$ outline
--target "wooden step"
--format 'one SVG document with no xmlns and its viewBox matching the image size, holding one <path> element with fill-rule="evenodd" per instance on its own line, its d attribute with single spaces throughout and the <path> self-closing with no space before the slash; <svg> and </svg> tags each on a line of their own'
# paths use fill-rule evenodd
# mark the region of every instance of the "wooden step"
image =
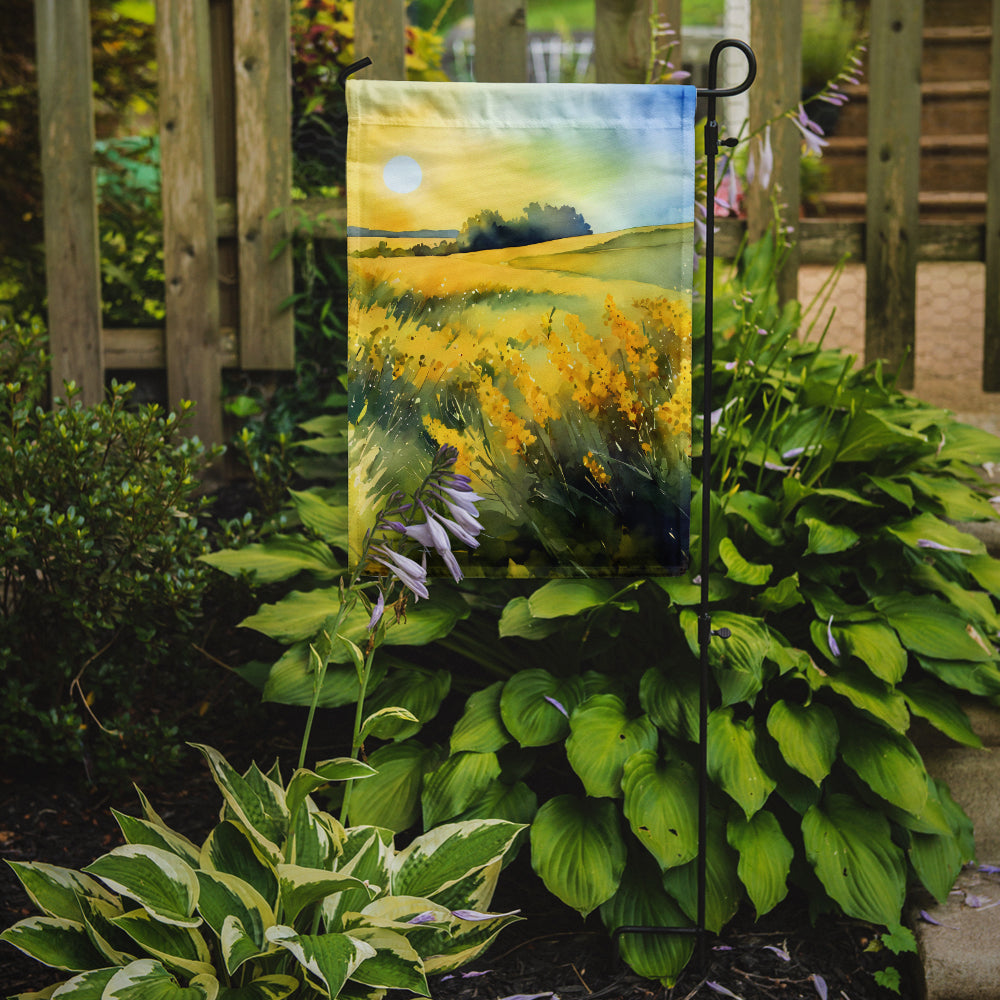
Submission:
<svg viewBox="0 0 1000 1000">
<path fill-rule="evenodd" d="M 923 33 L 923 52 L 921 64 L 921 78 L 926 83 L 962 80 L 988 80 L 990 75 L 990 51 L 992 32 L 990 25 L 976 25 L 968 27 L 951 26 L 926 27 Z"/>
<path fill-rule="evenodd" d="M 953 192 L 943 192 L 921 191 L 919 195 L 919 211 L 921 219 L 975 222 L 981 223 L 985 217 L 986 201 L 986 192 L 967 191 Z M 825 216 L 833 218 L 864 220 L 866 215 L 867 197 L 863 191 L 848 192 L 831 192 L 818 196 L 816 200 Z"/>
<path fill-rule="evenodd" d="M 920 188 L 928 191 L 985 190 L 987 185 L 988 163 L 988 144 L 986 135 L 922 136 L 920 140 Z M 831 136 L 823 154 L 829 168 L 829 179 L 832 191 L 861 191 L 866 187 L 868 142 L 865 136 Z"/>
</svg>

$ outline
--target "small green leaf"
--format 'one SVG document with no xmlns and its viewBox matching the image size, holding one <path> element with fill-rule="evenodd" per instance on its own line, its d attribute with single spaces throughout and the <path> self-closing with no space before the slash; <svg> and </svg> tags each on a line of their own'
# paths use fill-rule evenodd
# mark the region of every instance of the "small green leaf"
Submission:
<svg viewBox="0 0 1000 1000">
<path fill-rule="evenodd" d="M 719 543 L 719 555 L 727 569 L 727 576 L 735 582 L 751 586 L 762 586 L 767 583 L 773 570 L 773 564 L 755 564 L 748 561 L 740 554 L 735 544 L 729 537 L 723 537 Z"/>
<path fill-rule="evenodd" d="M 779 699 L 773 705 L 768 715 L 767 726 L 768 731 L 778 744 L 784 759 L 789 765 L 812 780 L 817 787 L 831 771 L 836 756 L 839 734 L 835 717 L 829 708 L 817 702 L 813 702 L 805 706 Z"/>
<path fill-rule="evenodd" d="M 581 613 L 606 604 L 615 594 L 618 588 L 609 581 L 581 578 L 583 579 L 557 579 L 551 580 L 532 593 L 528 599 L 529 610 L 534 618 L 547 619 L 577 615 Z"/>
<path fill-rule="evenodd" d="M 763 770 L 756 758 L 756 733 L 753 717 L 740 722 L 734 719 L 732 706 L 713 710 L 708 718 L 708 773 L 712 780 L 739 804 L 748 819 L 758 811 L 776 786 L 776 782 Z"/>
<path fill-rule="evenodd" d="M 788 893 L 787 881 L 795 850 L 784 834 L 775 816 L 769 811 L 761 810 L 748 820 L 742 817 L 733 818 L 726 827 L 729 845 L 739 852 L 737 872 L 755 908 L 758 919 L 777 905 Z"/>
<path fill-rule="evenodd" d="M 808 528 L 808 542 L 805 555 L 831 555 L 845 551 L 857 543 L 860 536 L 850 526 L 831 524 L 816 518 L 806 517 L 804 521 Z"/>
<path fill-rule="evenodd" d="M 511 737 L 503 725 L 500 708 L 500 697 L 503 686 L 503 681 L 498 681 L 474 693 L 468 698 L 463 715 L 455 725 L 451 736 L 450 747 L 452 754 L 461 751 L 494 752 L 510 742 Z"/>
</svg>

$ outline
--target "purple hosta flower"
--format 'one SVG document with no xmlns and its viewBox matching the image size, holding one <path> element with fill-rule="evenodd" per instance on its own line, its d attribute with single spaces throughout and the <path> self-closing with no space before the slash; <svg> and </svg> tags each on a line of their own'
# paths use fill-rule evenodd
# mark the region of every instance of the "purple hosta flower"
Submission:
<svg viewBox="0 0 1000 1000">
<path fill-rule="evenodd" d="M 500 917 L 514 916 L 520 913 L 520 909 L 503 913 L 489 913 L 465 909 L 459 909 L 457 910 L 451 910 L 452 915 L 462 920 L 473 922 L 485 921 Z"/>
<path fill-rule="evenodd" d="M 785 962 L 790 962 L 790 954 L 785 948 L 772 945 L 765 945 L 763 950 L 768 950 L 772 952 Z"/>
<path fill-rule="evenodd" d="M 828 644 L 832 654 L 835 658 L 839 658 L 841 655 L 841 650 L 833 635 L 832 628 L 833 617 L 832 613 L 828 620 L 827 635 Z"/>
<path fill-rule="evenodd" d="M 380 590 L 368 624 L 367 629 L 370 633 L 377 626 L 383 615 L 385 607 L 384 594 Z"/>
<path fill-rule="evenodd" d="M 441 977 L 439 982 L 443 982 L 458 978 L 464 979 L 477 978 L 490 974 L 494 970 L 487 970 L 479 971 L 472 970 L 455 974 L 448 974 Z"/>
<path fill-rule="evenodd" d="M 723 182 L 715 196 L 716 211 L 726 214 L 737 214 L 741 197 L 739 183 L 734 164 L 730 158 L 725 173 Z"/>
<path fill-rule="evenodd" d="M 943 927 L 947 929 L 957 930 L 957 928 L 950 925 L 946 925 L 942 923 L 935 918 L 926 910 L 920 910 L 919 913 L 920 918 L 925 922 L 935 926 Z"/>
<path fill-rule="evenodd" d="M 727 997 L 734 998 L 734 1000 L 742 1000 L 742 998 L 724 986 L 714 981 L 706 981 L 705 985 L 713 991 Z"/>
<path fill-rule="evenodd" d="M 1000 866 L 988 864 L 978 865 L 978 871 L 988 874 L 1000 874 Z"/>
<path fill-rule="evenodd" d="M 551 696 L 545 695 L 543 699 L 552 705 L 563 715 L 568 718 L 569 714 L 566 709 L 558 700 Z"/>
<path fill-rule="evenodd" d="M 405 556 L 401 555 L 383 545 L 371 547 L 372 559 L 389 569 L 416 597 L 429 598 L 429 593 L 426 586 L 426 567 Z"/>
<path fill-rule="evenodd" d="M 432 911 L 425 911 L 409 919 L 406 923 L 418 925 L 433 922 L 437 919 L 436 914 Z"/>
<path fill-rule="evenodd" d="M 812 979 L 814 987 L 821 1000 L 827 1000 L 828 996 L 828 987 L 823 977 L 817 974 L 813 974 L 810 978 Z"/>
<path fill-rule="evenodd" d="M 918 547 L 962 554 L 972 555 L 972 551 L 968 549 L 949 546 L 929 539 L 920 538 L 916 541 Z"/>
<path fill-rule="evenodd" d="M 448 533 L 436 517 L 421 502 L 421 506 L 427 518 L 425 522 L 406 526 L 406 535 L 421 544 L 425 550 L 434 549 L 442 559 L 455 581 L 459 582 L 463 577 L 462 571 L 451 549 Z"/>
<path fill-rule="evenodd" d="M 771 140 L 771 126 L 767 125 L 762 136 L 757 138 L 757 142 L 751 145 L 747 169 L 747 179 L 749 184 L 759 183 L 760 187 L 765 190 L 769 188 L 774 165 L 774 158 Z"/>
<path fill-rule="evenodd" d="M 790 119 L 800 132 L 807 148 L 808 152 L 818 156 L 822 156 L 822 150 L 828 143 L 823 137 L 823 129 L 808 116 L 800 102 L 798 113 Z"/>
</svg>

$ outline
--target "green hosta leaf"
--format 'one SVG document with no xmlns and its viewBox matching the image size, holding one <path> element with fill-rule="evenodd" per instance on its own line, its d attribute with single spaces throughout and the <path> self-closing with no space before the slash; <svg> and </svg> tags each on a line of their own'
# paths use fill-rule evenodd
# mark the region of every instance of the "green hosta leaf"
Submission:
<svg viewBox="0 0 1000 1000">
<path fill-rule="evenodd" d="M 965 559 L 964 564 L 966 568 L 972 575 L 978 584 L 995 597 L 1000 597 L 1000 560 L 988 555 L 981 555 Z"/>
<path fill-rule="evenodd" d="M 890 421 L 870 410 L 863 410 L 855 416 L 843 438 L 836 456 L 836 462 L 848 462 L 869 461 L 879 457 L 889 449 L 897 446 L 918 445 L 926 443 L 926 437 Z"/>
<path fill-rule="evenodd" d="M 223 873 L 232 875 L 249 884 L 273 907 L 277 905 L 277 876 L 271 863 L 255 844 L 243 825 L 229 821 L 223 821 L 211 832 L 202 847 L 199 867 L 206 871 Z"/>
<path fill-rule="evenodd" d="M 905 868 L 902 852 L 892 841 L 889 823 L 882 814 L 843 794 L 832 794 L 822 803 L 810 808 L 803 819 L 802 828 L 807 858 L 827 892 L 841 907 L 848 916 L 878 924 L 890 926 L 899 923 L 905 892 Z"/>
<path fill-rule="evenodd" d="M 354 939 L 363 941 L 375 948 L 375 955 L 363 961 L 351 975 L 351 979 L 369 986 L 387 989 L 403 989 L 422 996 L 430 996 L 421 957 L 403 935 L 385 928 L 360 926 L 351 930 L 351 935 Z"/>
<path fill-rule="evenodd" d="M 678 760 L 660 760 L 652 749 L 634 753 L 625 763 L 622 784 L 624 795 L 623 811 L 635 836 L 656 860 L 662 870 L 688 863 L 698 852 L 697 782 L 690 766 Z"/>
<path fill-rule="evenodd" d="M 105 960 L 94 947 L 83 924 L 66 918 L 35 916 L 20 921 L 0 933 L 0 940 L 7 942 L 43 964 L 59 969 L 70 971 L 80 971 L 105 966 Z"/>
<path fill-rule="evenodd" d="M 886 530 L 910 547 L 916 549 L 922 548 L 921 542 L 930 542 L 936 545 L 975 555 L 985 554 L 985 546 L 982 541 L 929 513 L 923 513 L 907 521 L 887 526 Z"/>
<path fill-rule="evenodd" d="M 248 938 L 252 948 L 251 954 L 237 954 L 232 946 L 224 947 L 227 969 L 231 976 L 243 961 L 260 953 L 266 949 L 264 930 L 275 923 L 275 917 L 270 905 L 251 885 L 233 876 L 217 872 L 198 871 L 198 877 L 200 886 L 199 911 L 216 935 L 226 944 L 224 930 L 227 920 L 238 921 L 240 933 L 235 935 L 240 942 Z M 228 935 L 232 940 L 235 932 L 231 929 Z"/>
<path fill-rule="evenodd" d="M 569 731 L 569 716 L 584 696 L 582 681 L 577 676 L 561 680 L 543 669 L 528 669 L 517 673 L 505 683 L 500 700 L 501 715 L 504 726 L 522 746 L 544 746 L 563 739 Z"/>
<path fill-rule="evenodd" d="M 555 579 L 549 581 L 532 593 L 528 599 L 529 610 L 534 618 L 547 619 L 577 615 L 605 604 L 615 595 L 618 589 L 615 584 L 609 581 L 590 579 Z"/>
<path fill-rule="evenodd" d="M 893 630 L 877 622 L 857 622 L 832 627 L 833 631 L 842 651 L 856 657 L 864 662 L 875 676 L 891 685 L 897 684 L 906 672 L 907 654 Z"/>
<path fill-rule="evenodd" d="M 708 718 L 708 772 L 713 782 L 738 803 L 748 818 L 760 809 L 777 784 L 762 768 L 756 758 L 756 732 L 753 718 L 738 721 L 733 718 L 733 708 L 713 709 Z"/>
<path fill-rule="evenodd" d="M 131 844 L 143 844 L 155 847 L 171 852 L 192 866 L 197 866 L 200 850 L 189 839 L 159 823 L 129 816 L 112 809 L 113 814 L 127 842 Z"/>
<path fill-rule="evenodd" d="M 655 577 L 650 581 L 667 593 L 673 604 L 683 607 L 700 604 L 701 598 L 701 585 L 692 581 L 687 575 L 668 577 Z M 725 600 L 738 590 L 738 586 L 727 577 L 720 574 L 711 574 L 708 581 L 709 600 L 713 602 Z"/>
<path fill-rule="evenodd" d="M 157 961 L 148 959 L 141 959 L 117 971 L 108 982 L 102 995 L 102 1000 L 216 1000 L 219 994 L 219 983 L 212 974 L 201 974 L 192 979 L 187 987 L 180 986 L 174 976 Z"/>
<path fill-rule="evenodd" d="M 210 952 L 202 935 L 196 929 L 162 923 L 152 917 L 144 910 L 138 909 L 113 918 L 112 923 L 123 931 L 148 953 L 161 961 L 171 969 L 178 969 L 189 975 L 213 974 Z"/>
<path fill-rule="evenodd" d="M 638 750 L 654 750 L 658 741 L 658 731 L 647 715 L 631 720 L 626 715 L 624 702 L 615 695 L 592 695 L 574 710 L 570 722 L 571 735 L 566 742 L 566 753 L 569 764 L 580 778 L 588 795 L 596 797 L 620 798 L 623 766 L 628 758 Z"/>
<path fill-rule="evenodd" d="M 288 784 L 285 797 L 287 808 L 290 814 L 296 813 L 307 797 L 317 790 L 333 781 L 353 780 L 370 778 L 377 774 L 375 768 L 354 758 L 345 757 L 332 759 L 318 763 L 314 770 L 302 769 L 296 770 Z"/>
<path fill-rule="evenodd" d="M 304 525 L 326 542 L 346 550 L 348 531 L 348 506 L 328 503 L 318 492 L 289 490 L 289 494 L 296 512 Z"/>
<path fill-rule="evenodd" d="M 949 421 L 943 433 L 943 442 L 936 456 L 939 462 L 960 461 L 976 467 L 985 462 L 1000 462 L 1000 445 L 995 434 L 974 426 L 953 421 Z"/>
<path fill-rule="evenodd" d="M 612 933 L 619 927 L 649 926 L 658 927 L 684 927 L 692 924 L 675 901 L 663 890 L 655 867 L 640 857 L 630 858 L 616 893 L 600 907 L 600 915 L 607 930 Z M 620 955 L 638 975 L 657 980 L 668 987 L 672 986 L 693 955 L 694 935 L 668 934 L 625 933 L 619 939 Z"/>
<path fill-rule="evenodd" d="M 906 477 L 917 489 L 920 493 L 940 506 L 943 516 L 953 521 L 993 520 L 997 515 L 988 500 L 966 485 L 949 476 L 926 476 L 919 473 L 911 472 Z"/>
<path fill-rule="evenodd" d="M 874 792 L 906 812 L 920 814 L 927 799 L 927 776 L 921 757 L 908 738 L 896 732 L 853 718 L 850 725 L 849 737 L 841 741 L 840 752 L 845 762 Z"/>
<path fill-rule="evenodd" d="M 566 794 L 549 799 L 541 806 L 531 827 L 531 864 L 551 893 L 585 916 L 617 892 L 626 863 L 626 848 L 620 832 L 617 807 L 607 799 L 580 799 Z"/>
<path fill-rule="evenodd" d="M 722 814 L 712 811 L 709 816 L 707 828 L 705 926 L 714 933 L 719 933 L 724 925 L 733 917 L 745 893 L 737 873 L 737 855 L 726 842 L 726 826 Z M 697 920 L 698 900 L 698 859 L 668 870 L 661 875 L 664 888 L 679 904 L 686 915 L 692 920 Z"/>
<path fill-rule="evenodd" d="M 564 626 L 556 620 L 536 618 L 532 615 L 527 597 L 517 597 L 508 602 L 501 615 L 498 633 L 500 638 L 516 637 L 533 640 L 543 639 L 559 631 Z"/>
<path fill-rule="evenodd" d="M 783 758 L 792 767 L 809 778 L 818 786 L 829 773 L 836 757 L 839 733 L 834 713 L 826 706 L 816 702 L 804 706 L 778 699 L 773 705 L 768 715 L 767 726 L 768 731 L 778 744 Z"/>
<path fill-rule="evenodd" d="M 418 731 L 422 724 L 420 719 L 406 708 L 394 706 L 379 709 L 366 717 L 359 732 L 359 739 L 364 740 L 371 736 L 386 740 L 396 737 L 403 738 Z"/>
<path fill-rule="evenodd" d="M 669 675 L 660 667 L 651 667 L 641 677 L 639 692 L 639 704 L 657 726 L 676 739 L 692 741 L 697 741 L 699 729 L 699 679 L 693 663 L 679 660 L 671 664 Z"/>
<path fill-rule="evenodd" d="M 995 652 L 977 630 L 952 608 L 932 596 L 916 595 L 885 595 L 874 598 L 875 607 L 885 615 L 889 623 L 897 632 L 904 646 L 921 655 L 944 660 L 965 660 L 980 662 L 995 659 Z"/>
<path fill-rule="evenodd" d="M 89 896 L 113 903 L 116 899 L 97 880 L 74 870 L 38 862 L 7 861 L 35 906 L 48 916 L 59 917 L 78 922 L 84 917 L 78 897 Z"/>
<path fill-rule="evenodd" d="M 451 736 L 450 749 L 453 754 L 460 751 L 473 751 L 482 753 L 495 752 L 510 742 L 511 738 L 503 724 L 500 709 L 500 697 L 503 686 L 503 681 L 498 681 L 476 692 L 468 698 L 462 717 L 456 723 Z"/>
<path fill-rule="evenodd" d="M 803 519 L 808 529 L 808 541 L 805 555 L 829 555 L 843 552 L 855 545 L 860 537 L 853 529 L 845 525 L 831 524 L 816 518 L 807 517 Z"/>
<path fill-rule="evenodd" d="M 754 598 L 757 607 L 763 612 L 779 613 L 803 603 L 805 600 L 800 591 L 799 576 L 797 572 L 780 580 L 777 584 L 764 590 Z"/>
<path fill-rule="evenodd" d="M 338 996 L 343 986 L 363 961 L 375 957 L 376 950 L 365 942 L 344 933 L 334 933 L 319 935 L 299 935 L 289 926 L 278 925 L 268 929 L 267 936 L 270 942 L 289 951 L 314 980 L 321 984 L 328 992 L 331 997 Z"/>
<path fill-rule="evenodd" d="M 910 834 L 909 859 L 921 882 L 939 903 L 945 903 L 965 860 L 957 837 L 953 834 L 935 834 L 914 832 Z"/>
<path fill-rule="evenodd" d="M 289 705 L 311 705 L 315 696 L 315 686 L 316 676 L 311 662 L 309 642 L 299 642 L 290 646 L 270 668 L 263 685 L 262 700 Z M 324 674 L 316 707 L 335 708 L 356 702 L 359 694 L 359 684 L 357 674 L 353 666 L 341 666 L 331 663 Z M 380 656 L 375 659 L 368 686 L 377 686 L 385 676 L 388 657 Z M 343 644 L 338 644 L 338 648 L 343 649 Z"/>
<path fill-rule="evenodd" d="M 300 984 L 299 980 L 290 976 L 278 974 L 273 974 L 260 977 L 245 985 L 238 987 L 223 988 L 219 994 L 218 1000 L 284 1000 L 293 994 Z"/>
<path fill-rule="evenodd" d="M 304 571 L 321 580 L 328 580 L 341 574 L 345 569 L 339 566 L 328 545 L 323 542 L 308 540 L 300 536 L 272 535 L 265 542 L 248 544 L 238 549 L 221 550 L 201 556 L 201 560 L 232 576 L 248 575 L 255 584 L 267 584 L 289 579 Z"/>
<path fill-rule="evenodd" d="M 785 836 L 774 814 L 762 809 L 749 820 L 738 816 L 729 822 L 727 829 L 727 841 L 739 854 L 737 872 L 756 911 L 757 918 L 768 912 L 788 894 L 787 880 L 795 850 Z"/>
<path fill-rule="evenodd" d="M 773 570 L 773 565 L 751 563 L 742 556 L 730 538 L 724 536 L 719 543 L 719 555 L 727 569 L 727 576 L 735 582 L 751 586 L 762 586 L 767 583 Z"/>
<path fill-rule="evenodd" d="M 966 660 L 960 661 L 939 660 L 931 657 L 917 656 L 917 661 L 925 671 L 949 686 L 977 695 L 986 696 L 1000 695 L 1000 670 L 995 664 L 987 662 L 974 663 Z"/>
<path fill-rule="evenodd" d="M 708 657 L 723 695 L 723 704 L 730 705 L 744 701 L 752 701 L 763 685 L 763 665 L 771 646 L 770 634 L 761 620 L 745 615 L 728 612 L 717 612 L 712 614 L 712 627 L 715 631 L 725 628 L 730 629 L 729 638 L 713 637 L 709 645 Z M 693 655 L 700 656 L 698 637 L 698 617 L 693 611 L 681 611 L 680 620 Z"/>
<path fill-rule="evenodd" d="M 510 785 L 501 780 L 497 780 L 490 783 L 481 793 L 477 799 L 456 818 L 462 820 L 496 818 L 515 823 L 527 825 L 532 822 L 538 807 L 536 794 L 523 782 L 519 781 Z"/>
<path fill-rule="evenodd" d="M 903 482 L 891 478 L 872 475 L 866 475 L 866 479 L 892 499 L 908 509 L 912 509 L 914 503 L 913 490 Z"/>
<path fill-rule="evenodd" d="M 983 742 L 973 729 L 968 716 L 950 691 L 931 680 L 905 682 L 900 689 L 911 712 L 925 719 L 950 738 L 963 745 L 976 748 L 981 747 Z"/>
<path fill-rule="evenodd" d="M 814 667 L 807 672 L 807 678 L 814 689 L 824 687 L 847 699 L 850 703 L 879 719 L 898 732 L 905 732 L 909 724 L 909 714 L 901 694 L 873 676 L 866 670 L 843 667 L 828 675 L 824 675 Z"/>
<path fill-rule="evenodd" d="M 513 844 L 521 826 L 500 820 L 477 820 L 443 825 L 418 836 L 402 851 L 396 855 L 392 877 L 392 893 L 433 898 L 468 875 L 500 861 Z"/>
<path fill-rule="evenodd" d="M 456 817 L 477 800 L 491 783 L 500 776 L 501 769 L 495 753 L 462 752 L 451 756 L 436 770 L 426 776 L 421 800 L 425 828 L 429 828 Z"/>
<path fill-rule="evenodd" d="M 278 846 L 287 832 L 288 815 L 283 788 L 266 778 L 256 783 L 238 774 L 218 752 L 205 745 L 192 744 L 204 754 L 217 784 L 227 805 L 250 833 L 267 858 L 275 863 L 281 855 Z"/>
<path fill-rule="evenodd" d="M 725 510 L 727 515 L 734 515 L 749 525 L 756 534 L 770 546 L 777 547 L 782 544 L 784 537 L 781 522 L 779 507 L 771 497 L 741 489 L 725 499 Z"/>
<path fill-rule="evenodd" d="M 280 863 L 277 867 L 281 897 L 283 917 L 293 922 L 304 908 L 329 896 L 350 889 L 366 889 L 362 881 L 352 876 L 339 872 L 327 871 Z"/>
<path fill-rule="evenodd" d="M 386 720 L 379 727 L 379 738 L 401 740 L 406 739 L 416 734 L 422 725 L 435 717 L 444 698 L 450 689 L 452 675 L 447 671 L 412 667 L 393 671 L 374 691 L 366 701 L 366 708 L 373 712 L 389 708 L 401 708 L 407 710 L 415 717 L 415 721 L 397 720 Z"/>
<path fill-rule="evenodd" d="M 369 756 L 369 762 L 376 770 L 376 775 L 360 783 L 352 789 L 350 804 L 350 818 L 352 825 L 368 825 L 385 828 L 399 833 L 414 824 L 420 816 L 420 797 L 425 773 L 437 765 L 439 757 L 437 752 L 414 741 L 406 741 L 381 747 Z"/>
<path fill-rule="evenodd" d="M 85 871 L 98 877 L 113 891 L 136 901 L 154 918 L 165 923 L 182 927 L 197 927 L 202 919 L 195 914 L 199 892 L 198 880 L 191 866 L 171 852 L 142 844 L 128 844 L 114 849 L 88 866 Z"/>
<path fill-rule="evenodd" d="M 991 595 L 982 591 L 969 589 L 967 585 L 960 584 L 948 579 L 927 561 L 913 568 L 911 575 L 916 590 L 921 589 L 931 591 L 939 595 L 956 610 L 990 634 L 996 635 L 1000 630 L 1000 619 Z"/>
</svg>

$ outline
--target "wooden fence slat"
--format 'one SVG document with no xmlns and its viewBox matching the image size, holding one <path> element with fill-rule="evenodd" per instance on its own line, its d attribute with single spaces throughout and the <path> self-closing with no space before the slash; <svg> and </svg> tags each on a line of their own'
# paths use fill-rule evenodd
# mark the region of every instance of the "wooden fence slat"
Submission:
<svg viewBox="0 0 1000 1000">
<path fill-rule="evenodd" d="M 237 197 L 240 295 L 239 330 L 240 365 L 245 369 L 293 369 L 295 364 L 293 311 L 282 305 L 294 291 L 288 208 L 291 202 L 292 153 L 291 148 L 290 8 L 288 3 L 269 0 L 247 0 L 234 4 L 233 24 L 236 100 Z M 275 249 L 284 243 L 284 249 L 275 256 Z"/>
<path fill-rule="evenodd" d="M 405 57 L 405 31 L 406 23 L 405 0 L 362 0 L 355 4 L 355 58 L 360 59 L 366 56 L 372 59 L 372 65 L 356 73 L 358 77 L 388 80 L 402 80 L 406 78 Z"/>
<path fill-rule="evenodd" d="M 527 78 L 525 0 L 474 0 L 475 44 L 474 74 L 477 82 L 525 82 Z"/>
<path fill-rule="evenodd" d="M 647 79 L 651 41 L 650 20 L 656 10 L 666 5 L 664 0 L 595 0 L 594 62 L 597 82 L 638 84 L 645 83 Z"/>
<path fill-rule="evenodd" d="M 204 441 L 218 444 L 223 438 L 220 383 L 218 257 L 215 205 L 215 188 L 209 16 L 207 0 L 161 0 L 157 5 L 156 35 L 159 82 L 162 193 L 164 224 L 164 265 L 166 280 L 166 350 L 168 395 L 171 405 L 185 398 L 198 402 L 191 430 Z"/>
<path fill-rule="evenodd" d="M 923 3 L 910 0 L 871 0 L 870 23 L 866 238 L 866 307 L 865 360 L 885 359 L 893 370 L 900 369 L 899 387 L 913 387 L 915 364 L 916 278 L 919 207 L 918 201 L 919 179 Z"/>
<path fill-rule="evenodd" d="M 761 71 L 749 91 L 750 131 L 754 132 L 772 119 L 797 106 L 801 95 L 801 56 L 802 6 L 800 0 L 760 0 L 751 6 L 751 42 Z M 795 125 L 786 118 L 779 118 L 771 127 L 774 166 L 768 187 L 764 190 L 757 179 L 748 192 L 746 199 L 750 238 L 755 240 L 763 236 L 774 219 L 774 202 L 779 203 L 781 226 L 794 229 L 791 235 L 794 242 L 777 277 L 778 295 L 783 302 L 797 297 L 800 251 L 798 241 L 800 190 L 800 162 L 802 137 Z"/>
<path fill-rule="evenodd" d="M 985 260 L 986 264 L 985 317 L 983 359 L 983 390 L 989 392 L 1000 391 L 1000 0 L 993 0 L 990 63 L 991 68 L 988 153 L 987 198 Z"/>
<path fill-rule="evenodd" d="M 63 395 L 63 382 L 73 380 L 81 388 L 80 400 L 87 405 L 98 403 L 104 396 L 99 259 L 93 124 L 91 38 L 88 0 L 35 0 L 42 167 L 44 184 L 44 221 L 48 308 L 49 346 L 52 357 L 51 380 L 53 395 Z"/>
</svg>

